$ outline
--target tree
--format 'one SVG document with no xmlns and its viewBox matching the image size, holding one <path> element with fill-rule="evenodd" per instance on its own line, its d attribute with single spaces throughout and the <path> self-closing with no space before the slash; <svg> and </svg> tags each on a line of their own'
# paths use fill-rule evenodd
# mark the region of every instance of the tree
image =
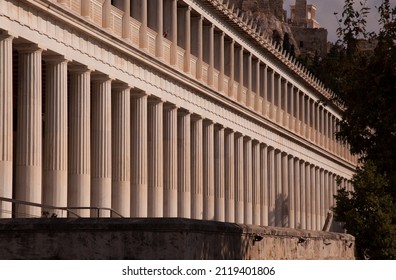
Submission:
<svg viewBox="0 0 396 280">
<path fill-rule="evenodd" d="M 337 220 L 345 223 L 345 227 L 348 232 L 356 236 L 356 241 L 358 257 L 365 258 L 388 259 L 396 259 L 396 79 L 396 7 L 391 7 L 389 0 L 384 0 L 378 9 L 380 18 L 380 29 L 378 33 L 366 33 L 366 16 L 369 11 L 361 2 L 361 10 L 354 10 L 354 0 L 345 0 L 344 10 L 337 33 L 340 39 L 328 57 L 323 60 L 318 74 L 334 92 L 334 101 L 341 105 L 345 108 L 340 123 L 340 132 L 336 134 L 339 140 L 350 145 L 352 153 L 359 155 L 361 165 L 352 181 L 354 188 L 354 192 L 348 194 L 344 189 L 336 196 L 337 204 L 335 211 Z M 372 42 L 376 45 L 370 50 L 362 48 L 362 43 Z"/>
</svg>

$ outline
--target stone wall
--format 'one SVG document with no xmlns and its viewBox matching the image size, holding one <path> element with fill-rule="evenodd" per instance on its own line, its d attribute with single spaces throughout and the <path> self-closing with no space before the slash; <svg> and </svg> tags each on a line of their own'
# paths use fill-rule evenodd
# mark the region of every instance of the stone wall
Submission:
<svg viewBox="0 0 396 280">
<path fill-rule="evenodd" d="M 217 222 L 172 218 L 126 219 L 70 219 L 49 218 L 45 219 L 0 219 L 0 259 L 354 259 L 354 239 L 351 235 L 270 227 L 249 226 Z"/>
<path fill-rule="evenodd" d="M 297 43 L 301 51 L 302 52 L 307 53 L 313 56 L 317 52 L 320 57 L 324 57 L 327 53 L 327 33 L 328 35 L 327 29 L 321 28 L 308 28 L 292 27 L 292 32 Z M 302 41 L 302 46 L 301 44 Z"/>
</svg>

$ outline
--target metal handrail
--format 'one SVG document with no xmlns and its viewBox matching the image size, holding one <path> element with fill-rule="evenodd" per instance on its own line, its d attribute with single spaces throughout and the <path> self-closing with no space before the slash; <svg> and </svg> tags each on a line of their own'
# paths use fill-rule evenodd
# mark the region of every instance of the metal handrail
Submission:
<svg viewBox="0 0 396 280">
<path fill-rule="evenodd" d="M 96 210 L 97 212 L 97 217 L 99 217 L 100 211 L 101 210 L 106 210 L 111 212 L 109 213 L 113 213 L 122 218 L 123 218 L 123 216 L 115 210 L 111 208 L 103 207 L 59 207 L 48 205 L 37 203 L 20 200 L 7 198 L 3 197 L 0 197 L 0 201 L 11 202 L 9 203 L 17 204 L 21 204 L 29 206 L 44 208 L 56 210 L 61 210 L 71 214 L 77 217 L 77 218 L 81 218 L 81 216 L 71 210 Z"/>
</svg>

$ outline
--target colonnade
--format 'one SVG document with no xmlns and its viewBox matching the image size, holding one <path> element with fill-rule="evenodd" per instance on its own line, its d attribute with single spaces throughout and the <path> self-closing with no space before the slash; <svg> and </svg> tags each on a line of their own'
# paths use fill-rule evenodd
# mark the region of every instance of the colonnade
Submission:
<svg viewBox="0 0 396 280">
<path fill-rule="evenodd" d="M 282 141 L 267 142 L 263 137 L 253 137 L 236 126 L 163 98 L 158 94 L 113 77 L 110 72 L 96 70 L 27 40 L 16 39 L 6 31 L 0 32 L 0 196 L 60 207 L 89 207 L 112 208 L 126 217 L 177 217 L 318 230 L 322 228 L 329 208 L 334 204 L 333 196 L 341 186 L 351 189 L 349 181 L 334 167 L 286 148 Z M 183 54 L 183 72 L 206 84 L 220 93 L 255 112 L 262 118 L 280 124 L 285 133 L 291 132 L 312 142 L 315 147 L 322 147 L 333 161 L 342 161 L 340 147 L 335 141 L 335 109 L 327 109 L 314 101 L 313 97 L 273 70 L 263 60 L 231 38 L 216 25 L 210 24 L 184 1 L 156 1 L 159 8 L 171 4 L 172 10 L 171 16 L 158 12 L 158 19 L 154 24 L 146 12 L 154 10 L 144 0 L 140 2 L 142 27 L 140 35 L 148 40 L 139 39 L 139 49 L 150 50 L 150 28 L 158 24 L 157 30 L 170 33 L 156 37 L 165 44 L 168 39 L 177 46 L 171 65 L 177 65 L 181 46 L 185 47 Z M 14 209 L 7 202 L 0 202 L 0 217 L 36 217 L 42 215 L 40 207 L 19 206 Z M 181 16 L 180 11 L 189 24 L 182 25 L 184 29 L 197 30 L 207 35 L 198 36 L 198 44 L 190 44 L 195 38 L 182 43 L 175 33 L 182 27 L 174 24 Z M 122 8 L 131 15 L 136 15 L 136 1 L 122 1 Z M 166 47 L 158 49 L 157 39 L 155 58 L 166 60 Z M 76 214 L 91 218 L 97 214 L 87 209 L 77 209 Z M 110 1 L 97 1 L 101 9 L 113 11 Z M 133 45 L 133 24 L 128 32 L 123 29 L 121 36 L 130 37 Z M 172 23 L 170 31 L 160 26 L 161 19 Z M 103 27 L 112 26 L 105 11 Z M 90 13 L 81 1 L 80 14 Z M 110 216 L 109 212 L 102 211 L 98 214 L 103 217 Z M 195 53 L 199 56 L 195 64 L 187 62 L 194 60 Z M 218 74 L 225 83 L 215 82 Z M 190 59 L 185 60 L 190 49 Z"/>
</svg>

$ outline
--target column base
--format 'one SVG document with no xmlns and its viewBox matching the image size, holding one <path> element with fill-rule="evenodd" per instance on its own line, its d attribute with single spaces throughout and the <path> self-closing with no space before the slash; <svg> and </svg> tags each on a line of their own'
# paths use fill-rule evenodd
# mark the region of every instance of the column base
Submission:
<svg viewBox="0 0 396 280">
<path fill-rule="evenodd" d="M 36 203 L 42 203 L 42 166 L 16 166 L 16 193 L 15 198 L 19 200 Z M 23 217 L 27 218 L 34 217 L 42 217 L 42 211 L 41 207 L 29 206 L 20 204 L 15 206 L 16 217 Z"/>
<path fill-rule="evenodd" d="M 11 200 L 12 196 L 12 161 L 0 161 L 0 197 L 10 198 Z M 0 201 L 0 218 L 11 218 L 12 216 L 12 203 L 8 202 Z"/>
<path fill-rule="evenodd" d="M 70 174 L 68 178 L 68 206 L 73 207 L 90 207 L 90 196 L 91 176 L 84 174 Z M 71 210 L 82 217 L 90 217 L 90 210 L 84 209 L 79 210 Z"/>
<path fill-rule="evenodd" d="M 111 178 L 92 178 L 91 199 L 91 206 L 94 207 L 100 207 L 111 208 Z M 110 217 L 111 215 L 110 211 L 106 210 L 92 210 L 91 213 L 91 217 L 99 217 Z"/>
<path fill-rule="evenodd" d="M 120 214 L 125 217 L 130 217 L 130 188 L 131 186 L 130 181 L 113 181 L 112 184 L 112 208 Z M 113 215 L 113 217 L 118 217 L 118 215 Z"/>
</svg>

